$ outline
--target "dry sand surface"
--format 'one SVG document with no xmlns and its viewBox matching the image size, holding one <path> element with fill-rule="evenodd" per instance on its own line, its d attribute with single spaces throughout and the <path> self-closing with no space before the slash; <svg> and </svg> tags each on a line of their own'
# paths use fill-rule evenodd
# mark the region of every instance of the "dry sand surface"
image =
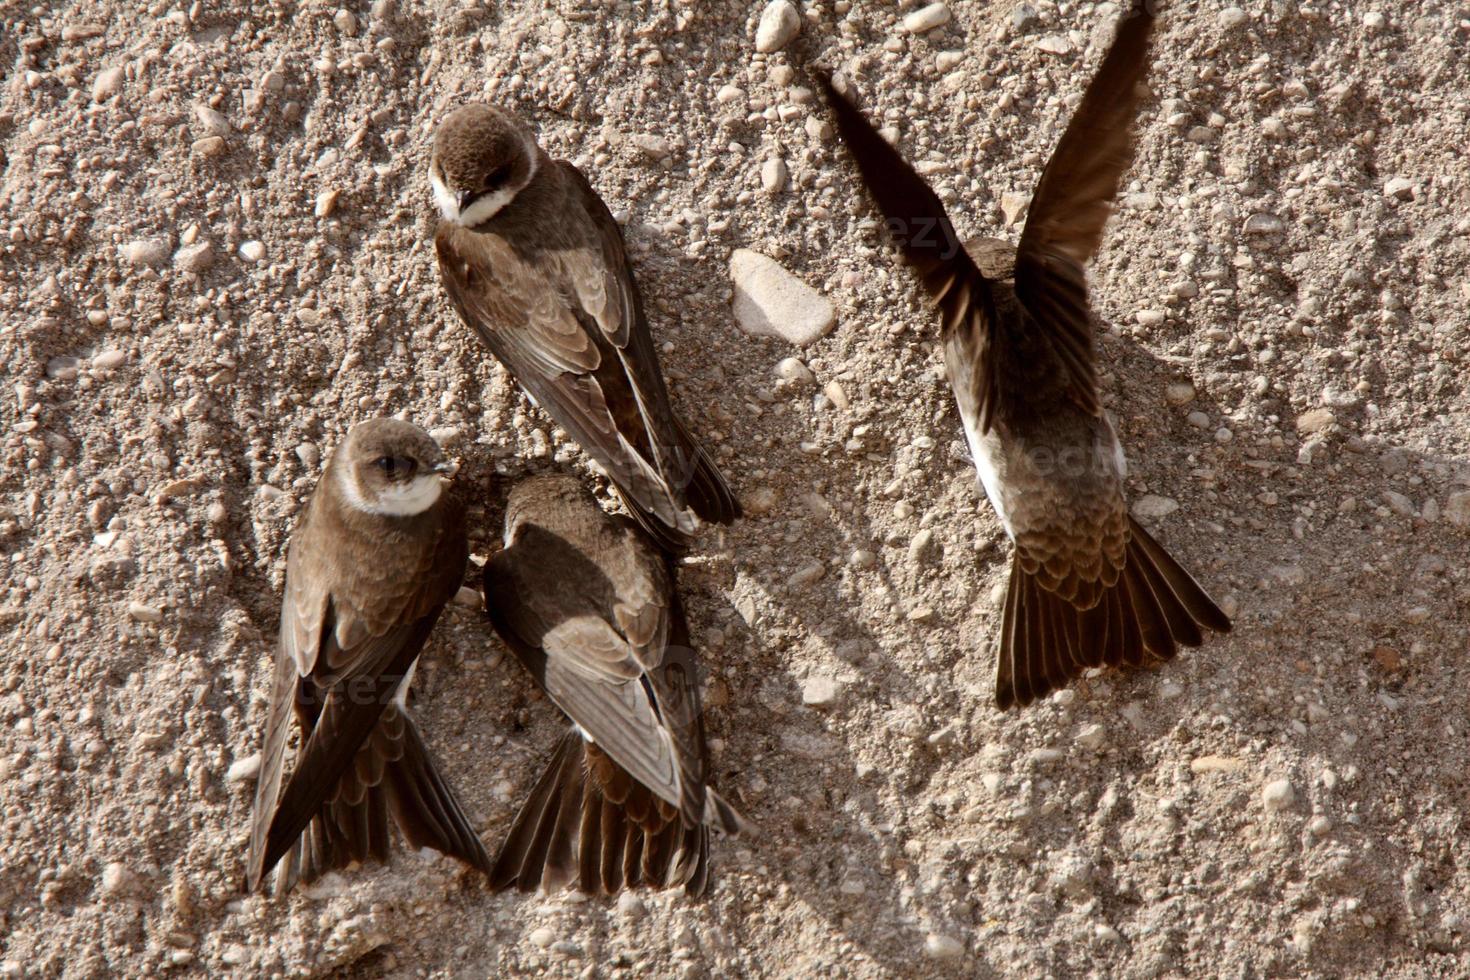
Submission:
<svg viewBox="0 0 1470 980">
<path fill-rule="evenodd" d="M 758 3 L 327 3 L 0 4 L 0 352 L 5 380 L 0 399 L 0 976 L 213 975 L 723 977 L 1470 975 L 1470 661 L 1470 89 L 1470 8 L 1458 0 L 1167 4 L 1134 164 L 1093 273 L 1103 390 L 1131 459 L 1130 494 L 1142 519 L 1235 616 L 1236 632 L 1155 672 L 1093 677 L 1021 713 L 992 707 L 992 644 L 1010 546 L 977 490 L 936 348 L 937 326 L 872 219 L 803 65 L 837 67 L 951 204 L 962 233 L 1006 234 L 1113 33 L 1113 4 L 953 0 L 948 22 L 916 5 L 824 0 L 800 7 L 798 37 L 757 54 Z M 681 577 L 705 660 L 718 781 L 764 835 L 715 845 L 718 882 L 704 903 L 647 891 L 617 900 L 491 894 L 475 876 L 426 852 L 330 877 L 288 900 L 241 896 L 241 868 L 286 540 L 325 456 L 355 420 L 398 412 L 434 430 L 463 462 L 479 560 L 493 548 L 505 478 L 556 462 L 586 464 L 456 321 L 436 284 L 425 164 L 431 126 L 453 105 L 484 96 L 533 120 L 547 149 L 582 166 L 624 225 L 678 406 L 710 443 L 749 510 L 743 523 L 707 533 Z M 417 704 L 432 744 L 493 847 L 563 726 L 470 603 L 453 605 L 430 643 Z M 740 332 L 728 262 L 737 247 L 774 257 L 836 306 L 837 326 L 805 348 Z"/>
</svg>

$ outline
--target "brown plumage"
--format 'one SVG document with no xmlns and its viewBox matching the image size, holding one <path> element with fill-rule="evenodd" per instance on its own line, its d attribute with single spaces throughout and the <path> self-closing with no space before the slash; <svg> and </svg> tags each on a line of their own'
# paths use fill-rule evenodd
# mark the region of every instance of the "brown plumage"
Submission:
<svg viewBox="0 0 1470 980">
<path fill-rule="evenodd" d="M 841 133 L 907 261 L 938 305 L 948 373 L 981 481 L 1015 548 L 998 643 L 996 698 L 1002 708 L 1027 704 L 1064 685 L 1090 667 L 1146 664 L 1175 657 L 1178 646 L 1199 646 L 1204 630 L 1229 631 L 1229 620 L 1190 576 L 1129 516 L 1123 489 L 1125 467 L 1121 448 L 1097 395 L 1093 331 L 1085 267 L 1097 248 L 1122 174 L 1132 161 L 1132 129 L 1154 21 L 1148 3 L 1140 1 L 1121 18 L 1117 36 L 1038 183 L 1019 246 L 984 237 L 962 243 L 935 194 L 851 103 L 822 78 Z"/>
<path fill-rule="evenodd" d="M 496 858 L 491 877 L 493 886 L 556 890 L 570 884 L 590 893 L 611 894 L 626 886 L 682 887 L 690 894 L 702 894 L 708 883 L 709 827 L 736 834 L 745 822 L 709 785 L 696 660 L 665 559 L 631 521 L 606 515 L 577 480 L 563 474 L 528 478 L 513 489 L 506 512 L 506 545 L 485 567 L 486 606 L 495 629 L 555 704 L 562 708 L 577 726 L 561 740 L 549 765 L 517 815 Z"/>
<path fill-rule="evenodd" d="M 740 507 L 709 455 L 673 412 L 620 229 L 600 197 L 573 164 L 548 158 L 522 123 L 501 109 L 479 104 L 462 107 L 444 120 L 436 134 L 430 178 L 443 216 L 434 239 L 442 283 L 458 313 L 540 407 L 603 468 L 634 516 L 667 550 L 681 553 L 701 521 L 728 523 L 740 515 Z"/>
<path fill-rule="evenodd" d="M 247 863 L 247 888 L 257 890 L 282 858 L 277 887 L 282 893 L 331 869 L 388 857 L 388 815 L 413 847 L 433 847 L 483 870 L 490 868 L 487 855 L 424 744 L 406 708 L 407 690 L 417 658 L 444 606 L 460 587 L 468 553 L 461 504 L 443 489 L 448 469 L 439 446 L 419 427 L 391 419 L 378 419 L 356 425 L 330 460 L 290 543 L 270 706 L 263 741 Z M 281 786 L 292 713 L 303 731 L 297 764 L 283 791 Z"/>
</svg>

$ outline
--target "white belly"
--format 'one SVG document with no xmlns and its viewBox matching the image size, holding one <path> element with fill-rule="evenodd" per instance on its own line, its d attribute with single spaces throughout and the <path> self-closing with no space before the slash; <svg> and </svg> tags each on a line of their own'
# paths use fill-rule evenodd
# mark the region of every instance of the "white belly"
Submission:
<svg viewBox="0 0 1470 980">
<path fill-rule="evenodd" d="M 1003 451 L 999 438 L 994 429 L 982 437 L 977 430 L 977 423 L 962 409 L 960 413 L 968 445 L 976 467 L 979 479 L 991 504 L 1009 537 L 1014 541 L 1015 535 L 1009 519 L 1001 490 L 1002 479 Z"/>
</svg>

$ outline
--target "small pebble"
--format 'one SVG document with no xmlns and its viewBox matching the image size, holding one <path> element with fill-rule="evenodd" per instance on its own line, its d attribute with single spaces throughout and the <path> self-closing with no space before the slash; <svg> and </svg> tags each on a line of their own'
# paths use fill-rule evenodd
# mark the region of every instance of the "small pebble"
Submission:
<svg viewBox="0 0 1470 980">
<path fill-rule="evenodd" d="M 1446 500 L 1442 508 L 1442 514 L 1447 521 L 1456 526 L 1470 526 L 1470 491 L 1452 493 Z"/>
<path fill-rule="evenodd" d="M 91 363 L 93 368 L 97 370 L 114 370 L 126 362 L 128 356 L 122 351 L 114 348 L 102 351 L 93 356 Z"/>
<path fill-rule="evenodd" d="M 936 2 L 928 5 L 906 15 L 903 20 L 903 29 L 912 34 L 919 34 L 924 33 L 949 23 L 952 18 L 951 9 L 944 2 Z"/>
<path fill-rule="evenodd" d="M 830 301 L 770 258 L 748 249 L 736 249 L 731 256 L 729 270 L 734 283 L 734 316 L 740 328 L 749 335 L 781 338 L 799 346 L 805 346 L 824 336 L 836 325 L 836 312 Z"/>
<path fill-rule="evenodd" d="M 228 769 L 225 777 L 226 783 L 236 783 L 252 779 L 258 775 L 261 765 L 261 755 L 257 752 L 237 760 Z"/>
<path fill-rule="evenodd" d="M 334 211 L 341 192 L 332 188 L 322 192 L 316 196 L 314 212 L 316 217 L 321 218 L 329 217 Z"/>
<path fill-rule="evenodd" d="M 1253 234 L 1264 235 L 1281 233 L 1285 228 L 1285 224 L 1281 218 L 1274 214 L 1267 212 L 1258 212 L 1250 215 L 1245 222 L 1243 230 L 1245 234 Z"/>
<path fill-rule="evenodd" d="M 1153 494 L 1149 494 L 1142 497 L 1133 504 L 1132 511 L 1135 517 L 1150 520 L 1157 520 L 1166 517 L 1179 509 L 1179 503 L 1173 499 Z"/>
<path fill-rule="evenodd" d="M 195 106 L 195 116 L 208 136 L 223 137 L 230 135 L 233 129 L 226 116 L 208 105 L 200 104 Z"/>
<path fill-rule="evenodd" d="M 617 902 L 617 908 L 620 913 L 633 919 L 641 919 L 646 913 L 646 907 L 635 891 L 627 890 L 620 893 Z"/>
<path fill-rule="evenodd" d="M 1285 778 L 1266 783 L 1262 791 L 1262 800 L 1267 812 L 1280 812 L 1291 808 L 1296 800 L 1296 792 L 1291 782 Z"/>
<path fill-rule="evenodd" d="M 104 866 L 101 878 L 101 889 L 104 894 L 115 897 L 130 893 L 138 884 L 137 876 L 125 865 L 120 862 L 110 862 Z"/>
<path fill-rule="evenodd" d="M 1075 738 L 1076 742 L 1084 748 L 1095 751 L 1102 748 L 1106 743 L 1106 732 L 1102 725 L 1093 723 L 1085 725 L 1079 730 Z"/>
<path fill-rule="evenodd" d="M 551 928 L 543 926 L 536 929 L 529 933 L 528 938 L 531 944 L 541 948 L 548 948 L 556 939 L 556 934 Z"/>
<path fill-rule="evenodd" d="M 129 601 L 127 608 L 128 615 L 135 621 L 149 623 L 159 623 L 163 618 L 163 612 L 159 607 L 153 606 L 137 601 Z"/>
<path fill-rule="evenodd" d="M 91 91 L 91 96 L 94 102 L 103 102 L 120 92 L 126 79 L 125 70 L 121 65 L 101 71 L 94 79 Z"/>
<path fill-rule="evenodd" d="M 1194 400 L 1196 396 L 1196 390 L 1193 384 L 1187 381 L 1170 383 L 1165 390 L 1165 398 L 1171 405 L 1182 406 Z"/>
<path fill-rule="evenodd" d="M 1222 29 L 1233 29 L 1244 24 L 1250 19 L 1248 13 L 1240 7 L 1232 6 L 1224 9 L 1218 14 L 1217 22 Z"/>
<path fill-rule="evenodd" d="M 1412 200 L 1413 194 L 1414 182 L 1408 178 L 1400 177 L 1395 177 L 1384 183 L 1383 192 L 1386 196 L 1405 201 Z"/>
<path fill-rule="evenodd" d="M 1146 309 L 1138 311 L 1135 315 L 1136 322 L 1141 326 L 1148 327 L 1153 327 L 1158 326 L 1164 323 L 1166 318 L 1166 311 L 1155 309 Z"/>
<path fill-rule="evenodd" d="M 772 157 L 762 164 L 760 170 L 760 178 L 763 191 L 767 194 L 774 196 L 780 193 L 785 187 L 788 177 L 788 170 L 785 161 L 779 157 Z"/>
<path fill-rule="evenodd" d="M 801 18 L 794 4 L 787 0 L 774 0 L 765 7 L 758 23 L 755 39 L 756 52 L 771 53 L 779 50 L 796 37 L 801 28 Z"/>
<path fill-rule="evenodd" d="M 358 23 L 356 16 L 350 11 L 345 9 L 338 9 L 333 17 L 333 24 L 339 32 L 351 37 L 357 33 Z"/>
<path fill-rule="evenodd" d="M 194 141 L 191 148 L 194 153 L 207 157 L 217 156 L 225 152 L 228 143 L 222 136 L 209 136 Z"/>
<path fill-rule="evenodd" d="M 801 588 L 815 583 L 824 577 L 826 570 L 824 565 L 820 562 L 811 562 L 798 570 L 787 579 L 788 585 L 794 588 Z"/>
<path fill-rule="evenodd" d="M 776 366 L 775 372 L 777 376 L 785 380 L 796 383 L 812 383 L 815 379 L 814 375 L 803 361 L 795 357 L 788 357 L 781 360 Z"/>
<path fill-rule="evenodd" d="M 261 241 L 255 240 L 248 240 L 240 245 L 239 250 L 239 254 L 248 261 L 255 263 L 262 261 L 265 257 L 266 253 L 265 245 Z"/>
<path fill-rule="evenodd" d="M 965 952 L 965 945 L 956 938 L 941 933 L 930 933 L 926 938 L 924 947 L 926 955 L 933 959 L 942 960 L 954 960 L 963 956 Z"/>
<path fill-rule="evenodd" d="M 841 683 L 832 677 L 821 675 L 813 675 L 804 682 L 802 688 L 802 700 L 805 705 L 813 707 L 829 707 L 833 705 L 839 700 L 842 689 Z"/>
<path fill-rule="evenodd" d="M 1064 55 L 1070 53 L 1072 49 L 1071 41 L 1066 37 L 1059 35 L 1047 35 L 1038 40 L 1036 44 L 1037 49 L 1045 53 L 1056 55 Z"/>
<path fill-rule="evenodd" d="M 206 240 L 181 249 L 175 253 L 173 260 L 176 267 L 186 272 L 200 275 L 211 267 L 215 258 L 215 254 L 212 244 Z"/>
<path fill-rule="evenodd" d="M 122 246 L 121 253 L 123 259 L 131 265 L 160 268 L 168 264 L 170 253 L 169 242 L 161 238 L 149 238 L 132 241 Z"/>
<path fill-rule="evenodd" d="M 1330 410 L 1323 408 L 1306 411 L 1296 419 L 1295 425 L 1298 432 L 1305 434 L 1317 433 L 1330 427 L 1335 421 L 1335 417 Z"/>
</svg>

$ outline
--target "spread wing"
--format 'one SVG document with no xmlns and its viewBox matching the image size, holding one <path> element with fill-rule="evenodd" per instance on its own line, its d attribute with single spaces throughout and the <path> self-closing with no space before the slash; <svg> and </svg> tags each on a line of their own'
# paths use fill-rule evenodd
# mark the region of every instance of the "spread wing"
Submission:
<svg viewBox="0 0 1470 980">
<path fill-rule="evenodd" d="M 1114 41 L 1038 182 L 1016 256 L 1015 287 L 1018 297 L 1038 324 L 1043 325 L 1072 377 L 1085 409 L 1097 415 L 1093 342 L 1085 265 L 1097 250 L 1122 174 L 1131 163 L 1133 152 L 1133 125 L 1139 102 L 1139 88 L 1148 68 L 1150 37 L 1154 20 L 1148 0 L 1140 0 L 1123 16 Z"/>
<path fill-rule="evenodd" d="M 671 586 L 661 560 L 649 548 L 641 561 L 596 562 L 565 539 L 534 524 L 523 525 L 514 544 L 495 555 L 485 567 L 486 605 L 495 629 L 547 693 L 597 746 L 644 786 L 685 813 L 692 824 L 701 821 L 703 810 L 702 752 L 692 720 L 697 718 L 697 688 L 690 685 L 692 652 L 666 646 L 672 621 Z"/>
<path fill-rule="evenodd" d="M 559 163 L 578 211 L 563 215 L 565 226 L 545 229 L 550 246 L 530 259 L 494 230 L 467 230 L 445 222 L 435 237 L 441 277 L 455 308 L 526 391 L 599 462 L 633 507 L 653 515 L 661 523 L 685 535 L 698 527 L 684 492 L 698 464 L 698 455 L 675 421 L 619 229 L 600 199 L 572 165 Z"/>
<path fill-rule="evenodd" d="M 948 344 L 957 338 L 972 369 L 966 371 L 962 398 L 973 408 L 982 435 L 990 430 L 1000 395 L 999 359 L 993 347 L 1004 340 L 999 334 L 991 285 L 964 248 L 939 200 L 925 181 L 874 128 L 862 112 L 832 86 L 829 76 L 817 75 L 835 115 L 838 129 L 907 264 L 913 267 L 942 313 L 942 336 Z"/>
</svg>

